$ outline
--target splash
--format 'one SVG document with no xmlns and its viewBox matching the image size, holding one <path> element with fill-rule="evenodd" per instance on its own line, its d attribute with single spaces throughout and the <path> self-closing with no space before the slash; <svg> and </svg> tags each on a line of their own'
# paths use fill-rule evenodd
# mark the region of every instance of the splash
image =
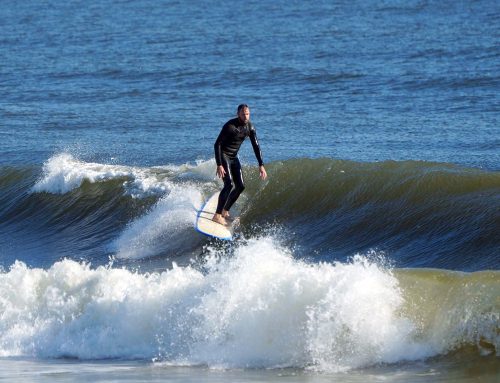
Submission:
<svg viewBox="0 0 500 383">
<path fill-rule="evenodd" d="M 154 195 L 162 195 L 171 191 L 174 184 L 173 178 L 178 177 L 182 178 L 188 175 L 193 175 L 198 179 L 206 182 L 214 177 L 209 170 L 216 166 L 210 161 L 199 161 L 194 164 L 172 165 L 144 168 L 120 165 L 112 165 L 81 161 L 68 153 L 61 153 L 52 157 L 44 164 L 42 176 L 32 188 L 32 192 L 44 192 L 56 194 L 62 194 L 67 193 L 81 186 L 84 181 L 93 183 L 118 179 L 124 179 L 123 184 L 127 194 L 137 198 L 142 198 Z"/>
<path fill-rule="evenodd" d="M 391 271 L 362 257 L 355 257 L 350 263 L 310 264 L 295 260 L 289 250 L 280 246 L 271 236 L 250 240 L 236 249 L 231 257 L 212 250 L 205 265 L 178 267 L 159 273 L 144 274 L 107 267 L 92 268 L 88 265 L 66 260 L 55 263 L 49 270 L 31 269 L 18 262 L 0 276 L 0 356 L 73 357 L 84 359 L 118 358 L 131 359 L 136 358 L 160 361 L 176 365 L 207 365 L 211 367 L 238 368 L 242 367 L 261 368 L 285 367 L 312 368 L 324 371 L 335 371 L 377 364 L 419 359 L 447 352 L 461 344 L 476 341 L 470 333 L 478 331 L 484 337 L 491 336 L 491 322 L 468 324 L 473 318 L 462 321 L 459 327 L 438 317 L 426 322 L 417 322 L 417 318 L 409 313 L 399 281 Z"/>
<path fill-rule="evenodd" d="M 33 192 L 45 192 L 57 194 L 61 194 L 66 193 L 80 186 L 85 179 L 92 183 L 105 180 L 121 177 L 131 177 L 134 173 L 133 168 L 129 168 L 122 166 L 106 165 L 95 163 L 87 163 L 78 160 L 68 153 L 62 153 L 52 157 L 43 165 L 43 176 L 33 187 Z"/>
<path fill-rule="evenodd" d="M 184 251 L 190 247 L 190 242 L 199 242 L 199 236 L 193 237 L 195 234 L 192 228 L 195 220 L 197 210 L 201 207 L 202 199 L 201 193 L 193 186 L 185 186 L 181 187 L 173 187 L 168 195 L 160 199 L 150 211 L 140 218 L 132 222 L 128 226 L 114 242 L 111 247 L 118 258 L 143 258 L 161 253 L 163 249 L 167 249 L 171 253 L 178 251 Z"/>
</svg>

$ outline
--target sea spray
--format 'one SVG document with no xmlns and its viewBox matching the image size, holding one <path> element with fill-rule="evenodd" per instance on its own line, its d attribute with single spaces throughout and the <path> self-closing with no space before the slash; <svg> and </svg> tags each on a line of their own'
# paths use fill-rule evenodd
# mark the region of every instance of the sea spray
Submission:
<svg viewBox="0 0 500 383">
<path fill-rule="evenodd" d="M 178 334 L 179 328 L 175 323 L 160 315 L 163 307 L 172 310 L 178 302 L 188 302 L 192 288 L 199 289 L 198 283 L 204 281 L 200 273 L 190 268 L 180 269 L 176 267 L 161 274 L 142 275 L 122 269 L 112 269 L 101 266 L 94 270 L 87 265 L 65 260 L 53 265 L 49 270 L 29 269 L 18 261 L 7 274 L 2 274 L 0 286 L 2 300 L 0 305 L 2 314 L 0 342 L 2 356 L 29 355 L 40 357 L 76 357 L 82 359 L 121 358 L 150 358 L 155 355 L 157 347 L 155 340 L 164 327 L 167 334 Z M 173 318 L 183 318 L 180 312 L 174 311 Z"/>
<path fill-rule="evenodd" d="M 193 226 L 196 216 L 196 211 L 201 207 L 202 199 L 200 191 L 194 186 L 185 185 L 181 187 L 173 187 L 169 194 L 160 199 L 145 215 L 131 222 L 128 226 L 114 242 L 111 247 L 118 258 L 143 258 L 161 253 L 162 249 L 169 252 L 169 255 L 188 249 L 190 242 L 200 243 L 201 238 L 193 231 Z"/>
<path fill-rule="evenodd" d="M 238 248 L 233 259 L 224 258 L 213 266 L 209 278 L 216 277 L 213 283 L 214 289 L 204 300 L 199 308 L 204 318 L 198 337 L 203 339 L 192 352 L 193 357 L 210 365 L 219 365 L 225 367 L 308 367 L 323 370 L 339 370 L 385 362 L 393 362 L 405 359 L 418 359 L 430 355 L 430 348 L 412 340 L 414 326 L 411 321 L 398 315 L 403 302 L 397 280 L 390 271 L 360 256 L 355 256 L 349 264 L 310 264 L 295 260 L 290 251 L 277 245 L 270 237 L 248 241 L 248 245 Z"/>
<path fill-rule="evenodd" d="M 349 264 L 321 265 L 331 278 L 327 292 L 307 310 L 308 346 L 314 369 L 335 371 L 385 362 L 397 362 L 403 360 L 414 360 L 423 358 L 432 354 L 432 350 L 424 344 L 414 340 L 415 324 L 409 319 L 399 314 L 404 303 L 398 281 L 390 271 L 358 255 Z"/>
<path fill-rule="evenodd" d="M 132 169 L 124 166 L 108 165 L 84 162 L 74 158 L 71 154 L 65 153 L 61 153 L 52 157 L 44 163 L 42 176 L 33 187 L 33 192 L 45 192 L 59 194 L 66 193 L 80 186 L 83 181 L 95 182 L 120 177 L 126 177 L 132 175 Z"/>
<path fill-rule="evenodd" d="M 231 255 L 209 249 L 206 263 L 179 267 L 175 265 L 167 271 L 142 274 L 128 270 L 102 266 L 95 268 L 69 260 L 58 261 L 48 269 L 31 269 L 19 261 L 0 275 L 0 356 L 68 357 L 86 359 L 114 358 L 155 360 L 175 365 L 207 365 L 214 368 L 268 368 L 285 367 L 310 368 L 322 371 L 336 371 L 378 364 L 420 359 L 444 353 L 481 341 L 491 347 L 498 344 L 495 333 L 495 308 L 494 296 L 486 297 L 490 302 L 479 308 L 481 312 L 469 321 L 467 316 L 474 307 L 468 306 L 461 312 L 459 295 L 470 294 L 468 283 L 458 285 L 462 290 L 455 295 L 454 314 L 459 320 L 445 321 L 441 314 L 424 318 L 418 316 L 401 285 L 396 273 L 362 256 L 357 256 L 347 263 L 308 263 L 294 259 L 292 252 L 282 246 L 272 237 L 262 237 L 248 240 L 236 247 Z M 492 292 L 498 282 L 498 275 L 493 273 Z M 421 311 L 427 309 L 425 300 L 418 303 Z M 445 285 L 442 292 L 435 290 L 434 294 L 448 293 Z"/>
<path fill-rule="evenodd" d="M 118 179 L 123 179 L 123 185 L 126 194 L 136 198 L 144 198 L 152 196 L 161 196 L 171 190 L 175 183 L 174 178 L 178 181 L 187 178 L 198 181 L 202 184 L 213 180 L 214 176 L 210 170 L 214 168 L 216 163 L 212 160 L 206 161 L 198 161 L 194 164 L 168 165 L 148 168 L 120 165 L 114 165 L 81 161 L 71 154 L 62 152 L 53 156 L 44 163 L 41 176 L 32 188 L 32 192 L 44 192 L 56 194 L 62 194 L 67 193 L 81 186 L 84 181 L 92 183 L 107 181 Z"/>
<path fill-rule="evenodd" d="M 401 301 L 394 277 L 388 272 L 358 258 L 349 264 L 307 264 L 293 259 L 290 253 L 269 237 L 250 241 L 235 250 L 234 256 L 210 262 L 204 272 L 192 266 L 177 267 L 161 273 L 139 274 L 123 269 L 100 267 L 93 269 L 88 265 L 66 260 L 56 263 L 49 270 L 31 269 L 19 262 L 0 277 L 2 319 L 0 327 L 0 343 L 2 356 L 33 355 L 41 357 L 75 357 L 83 359 L 118 358 L 141 358 L 183 363 L 230 367 L 302 367 L 319 365 L 323 368 L 354 367 L 378 362 L 395 361 L 393 342 L 401 346 L 401 358 L 420 357 L 426 353 L 410 351 L 415 346 L 408 336 L 412 329 L 407 319 L 396 316 Z M 356 343 L 356 350 L 366 350 L 359 359 L 355 354 L 340 361 L 334 357 L 350 350 L 353 339 Z M 387 325 L 390 329 L 366 338 L 367 333 Z M 375 315 L 374 310 L 382 310 L 383 314 Z M 359 318 L 353 314 L 359 309 Z"/>
</svg>

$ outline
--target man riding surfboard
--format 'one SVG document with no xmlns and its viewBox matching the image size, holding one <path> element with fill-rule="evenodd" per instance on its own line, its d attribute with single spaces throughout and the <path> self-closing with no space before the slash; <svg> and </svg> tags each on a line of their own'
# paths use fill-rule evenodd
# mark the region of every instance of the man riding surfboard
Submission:
<svg viewBox="0 0 500 383">
<path fill-rule="evenodd" d="M 240 161 L 237 155 L 241 145 L 246 137 L 250 137 L 251 143 L 256 157 L 259 164 L 259 172 L 262 180 L 266 179 L 267 175 L 262 158 L 262 154 L 259 145 L 255 128 L 250 119 L 250 110 L 247 104 L 240 104 L 237 109 L 237 117 L 228 121 L 223 127 L 214 145 L 216 163 L 217 165 L 217 176 L 223 180 L 224 186 L 219 195 L 217 209 L 212 219 L 213 221 L 223 225 L 227 225 L 226 218 L 229 218 L 229 211 L 245 187 L 242 174 Z"/>
</svg>

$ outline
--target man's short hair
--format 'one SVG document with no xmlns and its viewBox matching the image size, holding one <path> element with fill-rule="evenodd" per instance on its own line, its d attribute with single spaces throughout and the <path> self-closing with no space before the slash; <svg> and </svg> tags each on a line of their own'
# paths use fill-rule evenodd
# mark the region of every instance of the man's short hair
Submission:
<svg viewBox="0 0 500 383">
<path fill-rule="evenodd" d="M 240 104 L 237 109 L 238 114 L 241 110 L 246 108 L 249 109 L 249 106 L 246 104 Z"/>
</svg>

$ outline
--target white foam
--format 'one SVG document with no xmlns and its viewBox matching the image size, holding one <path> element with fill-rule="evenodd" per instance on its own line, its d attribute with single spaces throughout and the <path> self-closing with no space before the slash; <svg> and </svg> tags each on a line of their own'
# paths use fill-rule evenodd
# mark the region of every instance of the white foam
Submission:
<svg viewBox="0 0 500 383">
<path fill-rule="evenodd" d="M 43 178 L 36 183 L 33 188 L 34 192 L 64 193 L 68 192 L 80 186 L 85 179 L 91 182 L 95 182 L 114 178 L 131 176 L 134 169 L 121 166 L 111 165 L 106 165 L 95 163 L 88 163 L 77 160 L 71 155 L 67 153 L 62 153 L 52 157 L 43 165 Z"/>
<path fill-rule="evenodd" d="M 172 365 L 207 365 L 213 368 L 268 368 L 289 366 L 327 371 L 336 371 L 382 363 L 418 359 L 447 352 L 461 344 L 485 339 L 498 347 L 497 323 L 468 306 L 456 314 L 460 319 L 459 324 L 437 317 L 428 322 L 415 323 L 416 318 L 408 318 L 405 303 L 396 278 L 391 272 L 359 256 L 347 264 L 307 264 L 296 260 L 271 237 L 251 240 L 237 248 L 232 257 L 212 251 L 205 268 L 201 271 L 192 266 L 176 267 L 162 273 L 140 274 L 121 269 L 101 267 L 96 269 L 68 260 L 57 262 L 49 270 L 29 269 L 19 261 L 9 271 L 0 273 L 0 356 L 73 357 L 84 359 L 123 358 L 151 359 Z"/>
<path fill-rule="evenodd" d="M 403 303 L 396 279 L 387 271 L 359 256 L 350 264 L 328 264 L 310 265 L 294 260 L 286 250 L 278 247 L 269 239 L 250 241 L 249 245 L 239 249 L 235 259 L 225 260 L 212 267 L 213 290 L 194 311 L 204 317 L 195 333 L 197 339 L 204 339 L 191 349 L 191 355 L 194 361 L 227 367 L 301 367 L 312 366 L 321 370 L 337 370 L 405 359 L 417 359 L 429 354 L 429 348 L 412 340 L 413 325 L 406 319 L 399 316 L 398 311 Z"/>
<path fill-rule="evenodd" d="M 213 180 L 213 169 L 215 168 L 214 161 L 199 161 L 194 165 L 186 164 L 177 166 L 171 165 L 149 168 L 145 168 L 117 165 L 112 165 L 81 161 L 68 153 L 62 153 L 54 156 L 44 163 L 42 177 L 33 187 L 33 192 L 45 192 L 57 194 L 63 194 L 81 186 L 84 180 L 92 183 L 120 178 L 128 178 L 123 184 L 127 194 L 140 198 L 152 195 L 162 195 L 170 191 L 172 187 L 172 177 L 184 174 L 195 174 L 207 182 Z"/>
<path fill-rule="evenodd" d="M 186 241 L 192 241 L 194 232 L 193 226 L 196 216 L 196 211 L 201 207 L 202 197 L 200 191 L 193 186 L 184 185 L 180 187 L 172 187 L 170 193 L 158 201 L 149 212 L 140 218 L 130 223 L 117 240 L 113 243 L 112 248 L 118 258 L 141 258 L 159 254 L 163 248 L 172 252 L 176 249 L 183 249 L 188 248 Z"/>
<path fill-rule="evenodd" d="M 205 364 L 214 367 L 314 367 L 323 370 L 334 370 L 429 356 L 434 352 L 428 344 L 415 341 L 412 336 L 415 326 L 400 314 L 402 300 L 396 279 L 387 271 L 360 258 L 349 264 L 329 264 L 309 265 L 296 260 L 270 238 L 250 241 L 236 250 L 232 258 L 213 256 L 204 273 L 192 267 L 175 267 L 167 272 L 142 275 L 125 270 L 100 267 L 96 269 L 68 260 L 57 262 L 48 270 L 30 269 L 18 262 L 7 272 L 0 274 L 0 356 L 73 357 L 85 359 L 118 358 L 145 358 L 185 365 Z"/>
<path fill-rule="evenodd" d="M 0 356 L 29 355 L 44 357 L 61 357 L 70 356 L 84 359 L 117 358 L 149 358 L 155 355 L 158 346 L 157 337 L 160 332 L 169 325 L 161 315 L 162 307 L 175 305 L 176 300 L 188 302 L 190 298 L 186 295 L 203 279 L 201 274 L 191 269 L 174 269 L 163 274 L 141 275 L 120 269 L 109 269 L 102 267 L 92 271 L 88 266 L 65 260 L 55 264 L 47 271 L 37 269 L 31 270 L 21 263 L 16 263 L 9 273 L 1 275 L 0 282 L 2 319 L 0 323 Z"/>
</svg>

